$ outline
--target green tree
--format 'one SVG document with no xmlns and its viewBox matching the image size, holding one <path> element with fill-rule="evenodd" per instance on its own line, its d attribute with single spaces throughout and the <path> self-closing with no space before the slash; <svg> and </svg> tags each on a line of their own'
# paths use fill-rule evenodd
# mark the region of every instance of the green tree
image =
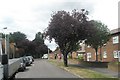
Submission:
<svg viewBox="0 0 120 80">
<path fill-rule="evenodd" d="M 39 32 L 35 35 L 35 39 L 33 41 L 39 45 L 42 44 L 44 44 L 43 34 L 40 32 Z"/>
<path fill-rule="evenodd" d="M 87 17 L 86 15 L 88 14 L 88 11 L 85 11 L 83 8 L 81 11 L 73 10 L 70 14 L 70 12 L 63 11 L 59 11 L 55 13 L 53 13 L 50 24 L 49 25 L 46 32 L 44 33 L 46 33 L 46 37 L 48 37 L 51 42 L 52 38 L 54 38 L 56 43 L 58 44 L 61 51 L 63 55 L 64 63 L 64 64 L 67 68 L 68 65 L 67 58 L 68 53 L 76 49 L 79 43 L 79 40 L 85 39 L 86 37 L 86 33 L 87 35 L 88 31 L 86 27 L 90 27 L 89 26 L 85 24 L 88 24 Z"/>
<path fill-rule="evenodd" d="M 96 61 L 98 61 L 98 56 L 97 51 L 98 53 L 98 48 L 100 48 L 109 40 L 110 36 L 110 31 L 107 27 L 106 25 L 99 21 L 91 20 L 90 23 L 92 27 L 92 29 L 91 36 L 90 34 L 87 38 L 87 41 L 86 41 L 88 45 L 89 45 L 93 48 L 95 49 L 96 55 Z"/>
<path fill-rule="evenodd" d="M 44 43 L 43 33 L 39 32 L 35 35 L 35 38 L 32 42 L 34 43 L 35 47 L 34 46 L 35 57 L 38 58 L 42 57 L 44 53 L 45 54 L 46 54 L 48 50 L 48 48 Z"/>
<path fill-rule="evenodd" d="M 36 54 L 37 52 L 37 57 L 40 58 L 45 54 L 49 53 L 48 52 L 48 47 L 44 44 L 42 44 L 38 46 L 35 48 Z"/>
<path fill-rule="evenodd" d="M 10 42 L 15 42 L 17 44 L 21 41 L 26 39 L 26 35 L 24 33 L 18 32 L 13 32 L 15 33 L 10 33 L 9 38 L 10 38 Z"/>
</svg>

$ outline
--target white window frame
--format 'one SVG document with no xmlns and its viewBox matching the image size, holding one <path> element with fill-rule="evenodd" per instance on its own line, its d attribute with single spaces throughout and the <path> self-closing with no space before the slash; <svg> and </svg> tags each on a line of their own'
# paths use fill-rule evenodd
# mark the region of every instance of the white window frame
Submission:
<svg viewBox="0 0 120 80">
<path fill-rule="evenodd" d="M 119 36 L 115 36 L 111 39 L 113 39 L 113 44 L 115 44 L 119 43 Z"/>
<path fill-rule="evenodd" d="M 118 51 L 118 55 L 119 61 L 120 63 L 120 51 Z"/>
<path fill-rule="evenodd" d="M 92 46 L 88 45 L 87 48 L 90 48 Z"/>
<path fill-rule="evenodd" d="M 103 58 L 107 58 L 107 52 L 105 50 L 103 53 Z"/>
<path fill-rule="evenodd" d="M 87 52 L 87 57 L 90 58 L 92 58 L 92 56 L 90 52 L 88 54 Z"/>
<path fill-rule="evenodd" d="M 118 58 L 118 51 L 116 50 L 112 52 L 114 53 L 113 54 L 114 58 Z"/>
</svg>

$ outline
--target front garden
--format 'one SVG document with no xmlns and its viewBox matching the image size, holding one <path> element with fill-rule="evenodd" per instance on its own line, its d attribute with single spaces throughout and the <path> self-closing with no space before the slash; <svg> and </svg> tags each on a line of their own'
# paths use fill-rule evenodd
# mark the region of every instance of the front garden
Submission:
<svg viewBox="0 0 120 80">
<path fill-rule="evenodd" d="M 108 69 L 118 72 L 120 72 L 120 62 L 110 62 L 108 65 Z"/>
<path fill-rule="evenodd" d="M 91 80 L 102 80 L 100 79 L 105 80 L 120 80 L 116 78 L 113 78 L 113 77 L 103 74 L 102 74 L 98 72 L 82 67 L 73 65 L 79 63 L 78 62 L 76 59 L 72 60 L 73 59 L 68 59 L 68 63 L 70 64 L 74 64 L 72 65 L 69 65 L 69 67 L 64 67 L 63 61 L 61 60 L 57 60 L 51 59 L 53 60 L 49 60 L 49 62 L 57 66 L 58 67 L 59 67 L 77 76 L 81 78 L 83 78 Z"/>
</svg>

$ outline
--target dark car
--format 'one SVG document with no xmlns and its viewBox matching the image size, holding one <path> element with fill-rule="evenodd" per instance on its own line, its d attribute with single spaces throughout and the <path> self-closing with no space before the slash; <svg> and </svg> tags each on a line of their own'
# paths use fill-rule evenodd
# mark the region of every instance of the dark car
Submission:
<svg viewBox="0 0 120 80">
<path fill-rule="evenodd" d="M 30 66 L 31 65 L 30 58 L 26 56 L 27 57 L 24 57 L 26 64 L 26 66 Z"/>
</svg>

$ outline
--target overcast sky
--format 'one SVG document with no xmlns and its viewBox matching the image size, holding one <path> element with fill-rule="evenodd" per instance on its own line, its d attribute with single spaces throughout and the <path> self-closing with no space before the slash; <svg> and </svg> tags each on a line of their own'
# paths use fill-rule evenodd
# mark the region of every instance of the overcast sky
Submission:
<svg viewBox="0 0 120 80">
<path fill-rule="evenodd" d="M 79 10 L 83 8 L 89 11 L 90 14 L 89 15 L 90 19 L 99 20 L 103 22 L 103 23 L 107 25 L 110 30 L 117 28 L 118 28 L 118 1 L 120 0 L 0 0 L 0 31 L 4 31 L 3 30 L 2 28 L 7 27 L 7 32 L 14 32 L 18 31 L 22 32 L 26 34 L 28 39 L 31 40 L 33 40 L 35 36 L 36 33 L 40 31 L 41 33 L 47 27 L 50 20 L 51 14 L 55 11 L 63 10 L 70 11 L 74 9 L 78 9 Z M 45 42 L 48 46 L 50 48 L 53 50 L 55 49 L 55 44 L 53 41 L 50 45 L 47 40 Z"/>
</svg>

